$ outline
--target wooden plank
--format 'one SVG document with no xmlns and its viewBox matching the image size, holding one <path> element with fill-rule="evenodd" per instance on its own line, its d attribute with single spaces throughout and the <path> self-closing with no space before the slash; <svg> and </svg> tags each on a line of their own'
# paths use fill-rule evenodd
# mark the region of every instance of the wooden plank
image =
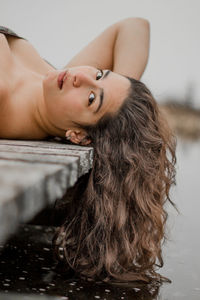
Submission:
<svg viewBox="0 0 200 300">
<path fill-rule="evenodd" d="M 61 198 L 69 187 L 74 185 L 78 177 L 78 159 L 73 157 L 71 164 L 67 166 L 52 164 L 30 163 L 0 160 L 0 241 L 1 243 L 12 233 L 16 230 L 19 223 L 28 221 L 32 218 L 49 203 L 53 203 L 57 199 Z"/>
<path fill-rule="evenodd" d="M 37 141 L 15 140 L 0 140 L 0 243 L 5 242 L 6 238 L 17 229 L 19 223 L 28 221 L 32 218 L 49 203 L 53 203 L 57 199 L 62 198 L 68 188 L 74 185 L 78 177 L 86 173 L 92 167 L 93 151 L 92 147 L 83 147 L 71 145 L 56 141 Z"/>
<path fill-rule="evenodd" d="M 28 153 L 31 153 L 31 149 L 34 149 L 33 153 L 34 152 L 41 153 L 45 153 L 44 149 L 48 150 L 47 154 L 48 153 L 52 154 L 55 153 L 55 154 L 79 156 L 80 158 L 80 168 L 79 166 L 80 175 L 85 174 L 92 167 L 93 159 L 93 148 L 91 147 L 82 146 L 65 144 L 65 143 L 57 141 L 45 141 L 13 140 L 7 140 L 4 139 L 0 140 L 0 151 L 6 149 L 6 151 L 14 151 L 22 152 L 24 152 L 20 150 L 21 147 L 26 147 L 25 153 L 26 152 L 27 152 L 30 147 L 30 149 Z M 19 149 L 17 149 L 16 146 L 19 146 Z M 38 149 L 40 150 L 35 150 Z"/>
</svg>

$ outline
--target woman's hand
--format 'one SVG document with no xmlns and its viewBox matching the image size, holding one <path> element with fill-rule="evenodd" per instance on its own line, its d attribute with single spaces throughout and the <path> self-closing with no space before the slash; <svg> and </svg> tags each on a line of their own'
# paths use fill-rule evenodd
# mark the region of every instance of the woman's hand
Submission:
<svg viewBox="0 0 200 300">
<path fill-rule="evenodd" d="M 147 20 L 140 18 L 128 18 L 112 25 L 103 32 L 76 55 L 65 67 L 66 68 L 74 66 L 87 65 L 93 66 L 100 69 L 109 69 L 115 72 L 123 75 L 132 77 L 139 80 L 145 69 L 148 60 L 149 48 L 149 36 L 150 32 L 149 27 L 149 23 Z"/>
</svg>

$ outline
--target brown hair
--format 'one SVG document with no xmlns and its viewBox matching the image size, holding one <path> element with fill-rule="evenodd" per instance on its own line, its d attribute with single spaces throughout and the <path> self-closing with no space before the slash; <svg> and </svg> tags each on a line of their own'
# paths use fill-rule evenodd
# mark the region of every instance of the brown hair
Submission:
<svg viewBox="0 0 200 300">
<path fill-rule="evenodd" d="M 156 267 L 163 267 L 161 244 L 165 237 L 165 226 L 167 218 L 167 213 L 164 207 L 165 202 L 169 201 L 174 206 L 169 194 L 170 186 L 175 183 L 175 140 L 159 111 L 158 107 L 151 93 L 143 83 L 137 80 L 127 77 L 130 81 L 131 86 L 129 95 L 116 115 L 102 118 L 95 126 L 84 126 L 93 143 L 94 151 L 93 167 L 88 176 L 88 183 L 79 183 L 78 190 L 71 205 L 71 210 L 64 224 L 58 229 L 53 241 L 58 257 L 78 273 L 87 277 L 104 280 L 113 279 L 120 281 L 135 281 L 140 280 L 148 282 L 152 280 L 161 280 L 165 278 L 156 273 Z M 60 246 L 64 250 L 61 255 L 59 250 Z"/>
</svg>

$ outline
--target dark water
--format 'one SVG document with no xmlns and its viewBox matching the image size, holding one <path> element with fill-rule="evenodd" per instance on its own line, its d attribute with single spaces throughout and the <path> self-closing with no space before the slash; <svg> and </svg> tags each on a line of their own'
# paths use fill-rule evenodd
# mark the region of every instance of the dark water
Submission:
<svg viewBox="0 0 200 300">
<path fill-rule="evenodd" d="M 179 216 L 172 208 L 169 208 L 170 215 L 169 218 L 168 235 L 170 239 L 164 247 L 164 258 L 165 264 L 161 271 L 162 275 L 166 276 L 172 280 L 172 284 L 164 284 L 160 287 L 157 285 L 148 285 L 142 286 L 138 284 L 130 286 L 126 284 L 121 286 L 98 282 L 86 281 L 82 279 L 78 279 L 72 272 L 67 273 L 63 273 L 61 266 L 55 264 L 52 256 L 51 245 L 51 239 L 54 231 L 53 227 L 29 225 L 21 226 L 20 230 L 4 247 L 0 247 L 0 300 L 6 300 L 13 299 L 18 300 L 67 299 L 109 299 L 142 299 L 146 300 L 161 299 L 165 300 L 180 299 L 196 300 L 200 298 L 200 241 L 199 237 L 200 219 L 200 184 L 199 180 L 200 160 L 200 143 L 187 143 L 179 142 L 177 153 L 178 158 L 177 181 L 177 186 L 173 191 L 173 200 L 177 205 L 180 212 Z"/>
<path fill-rule="evenodd" d="M 71 272 L 67 273 L 63 271 L 62 267 L 53 262 L 53 258 L 51 248 L 51 240 L 54 232 L 54 228 L 50 227 L 31 225 L 21 226 L 21 228 L 17 235 L 10 240 L 1 250 L 0 259 L 0 288 L 6 295 L 11 292 L 28 294 L 47 295 L 51 295 L 60 296 L 59 299 L 144 299 L 155 299 L 151 297 L 158 293 L 159 286 L 145 285 L 147 286 L 141 287 L 138 283 L 131 287 L 126 284 L 120 286 L 112 285 L 100 282 L 96 282 L 86 281 L 77 277 Z M 0 299 L 8 299 L 2 294 L 0 294 Z M 23 299 L 20 294 L 21 299 Z"/>
</svg>

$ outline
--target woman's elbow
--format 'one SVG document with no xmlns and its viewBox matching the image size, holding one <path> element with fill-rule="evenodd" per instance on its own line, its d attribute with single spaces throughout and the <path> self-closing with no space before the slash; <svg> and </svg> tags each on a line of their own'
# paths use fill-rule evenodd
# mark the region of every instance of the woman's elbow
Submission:
<svg viewBox="0 0 200 300">
<path fill-rule="evenodd" d="M 131 17 L 124 19 L 121 21 L 120 20 L 121 25 L 125 24 L 130 26 L 134 26 L 135 28 L 135 26 L 144 28 L 145 30 L 150 31 L 150 23 L 147 19 L 139 17 Z"/>
</svg>

